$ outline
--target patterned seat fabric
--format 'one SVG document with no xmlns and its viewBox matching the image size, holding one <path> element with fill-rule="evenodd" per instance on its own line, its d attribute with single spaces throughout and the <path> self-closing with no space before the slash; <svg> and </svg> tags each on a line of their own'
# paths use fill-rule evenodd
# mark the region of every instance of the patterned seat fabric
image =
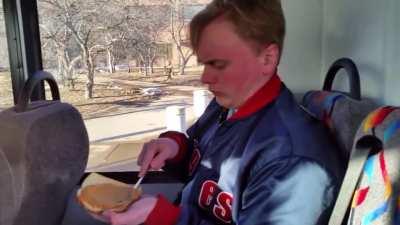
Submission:
<svg viewBox="0 0 400 225">
<path fill-rule="evenodd" d="M 313 116 L 322 121 L 332 130 L 334 130 L 334 128 L 331 119 L 331 115 L 335 104 L 338 99 L 346 97 L 343 94 L 339 93 L 332 92 L 326 91 L 311 91 L 307 93 L 306 94 L 303 99 L 303 104 Z"/>
<path fill-rule="evenodd" d="M 376 105 L 370 101 L 364 100 L 358 101 L 340 92 L 326 91 L 309 91 L 304 97 L 302 103 L 305 108 L 316 118 L 324 123 L 330 130 L 341 148 L 344 158 L 348 159 L 350 154 L 356 132 L 362 121 L 369 112 L 376 108 Z"/>
<path fill-rule="evenodd" d="M 399 194 L 400 172 L 400 108 L 386 106 L 378 109 L 368 115 L 361 125 L 356 135 L 355 145 L 368 145 L 368 147 L 373 149 L 368 158 L 364 166 L 363 173 L 359 179 L 356 189 L 354 193 L 348 220 L 348 224 L 353 225 L 374 225 L 378 224 L 383 225 L 396 224 L 400 224 L 399 211 L 400 203 Z"/>
</svg>

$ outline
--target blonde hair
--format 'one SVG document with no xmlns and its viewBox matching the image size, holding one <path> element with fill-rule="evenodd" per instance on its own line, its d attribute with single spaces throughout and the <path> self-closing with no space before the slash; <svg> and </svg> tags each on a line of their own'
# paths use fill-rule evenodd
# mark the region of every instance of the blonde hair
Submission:
<svg viewBox="0 0 400 225">
<path fill-rule="evenodd" d="M 206 6 L 207 7 L 195 15 L 190 24 L 190 40 L 193 51 L 196 52 L 198 48 L 201 34 L 205 27 L 215 19 L 222 15 L 231 22 L 232 22 L 235 27 L 237 34 L 245 40 L 252 41 L 259 45 L 271 44 L 274 43 L 278 45 L 280 52 L 283 48 L 285 32 L 285 20 L 280 0 L 214 0 Z"/>
</svg>

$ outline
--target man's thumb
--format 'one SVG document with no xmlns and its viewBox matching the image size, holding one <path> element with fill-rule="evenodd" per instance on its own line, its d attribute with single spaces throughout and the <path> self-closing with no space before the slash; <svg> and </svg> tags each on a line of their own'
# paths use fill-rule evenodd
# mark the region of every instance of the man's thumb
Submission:
<svg viewBox="0 0 400 225">
<path fill-rule="evenodd" d="M 128 212 L 118 214 L 113 212 L 111 214 L 110 220 L 112 225 L 123 225 L 138 224 L 134 222 L 136 222 L 135 215 L 131 215 L 133 214 Z"/>
</svg>

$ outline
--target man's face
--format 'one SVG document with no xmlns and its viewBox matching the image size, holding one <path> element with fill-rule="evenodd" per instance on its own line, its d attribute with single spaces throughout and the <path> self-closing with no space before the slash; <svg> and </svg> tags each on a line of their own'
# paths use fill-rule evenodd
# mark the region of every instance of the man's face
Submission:
<svg viewBox="0 0 400 225">
<path fill-rule="evenodd" d="M 201 35 L 197 53 L 198 61 L 204 64 L 204 70 L 201 79 L 203 83 L 208 85 L 209 90 L 214 94 L 218 103 L 227 108 L 237 108 L 240 106 L 268 81 L 275 72 L 276 64 L 272 73 L 266 70 L 266 55 L 262 52 L 258 53 L 251 47 L 249 42 L 244 40 L 235 33 L 233 24 L 222 18 L 218 18 L 206 26 Z"/>
</svg>

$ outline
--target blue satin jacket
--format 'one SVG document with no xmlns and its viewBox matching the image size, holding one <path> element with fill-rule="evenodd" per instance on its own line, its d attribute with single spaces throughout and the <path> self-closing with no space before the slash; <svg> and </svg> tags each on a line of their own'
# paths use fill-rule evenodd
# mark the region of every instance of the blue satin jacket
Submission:
<svg viewBox="0 0 400 225">
<path fill-rule="evenodd" d="M 188 131 L 190 145 L 185 163 L 181 168 L 174 168 L 185 178 L 187 183 L 182 192 L 180 203 L 182 209 L 178 224 L 185 225 L 235 224 L 242 225 L 300 225 L 327 224 L 328 219 L 339 189 L 345 170 L 344 160 L 340 159 L 340 151 L 325 127 L 305 112 L 296 102 L 290 91 L 282 84 L 279 95 L 274 101 L 247 117 L 235 120 L 224 120 L 224 111 L 213 99 L 203 115 Z"/>
</svg>

